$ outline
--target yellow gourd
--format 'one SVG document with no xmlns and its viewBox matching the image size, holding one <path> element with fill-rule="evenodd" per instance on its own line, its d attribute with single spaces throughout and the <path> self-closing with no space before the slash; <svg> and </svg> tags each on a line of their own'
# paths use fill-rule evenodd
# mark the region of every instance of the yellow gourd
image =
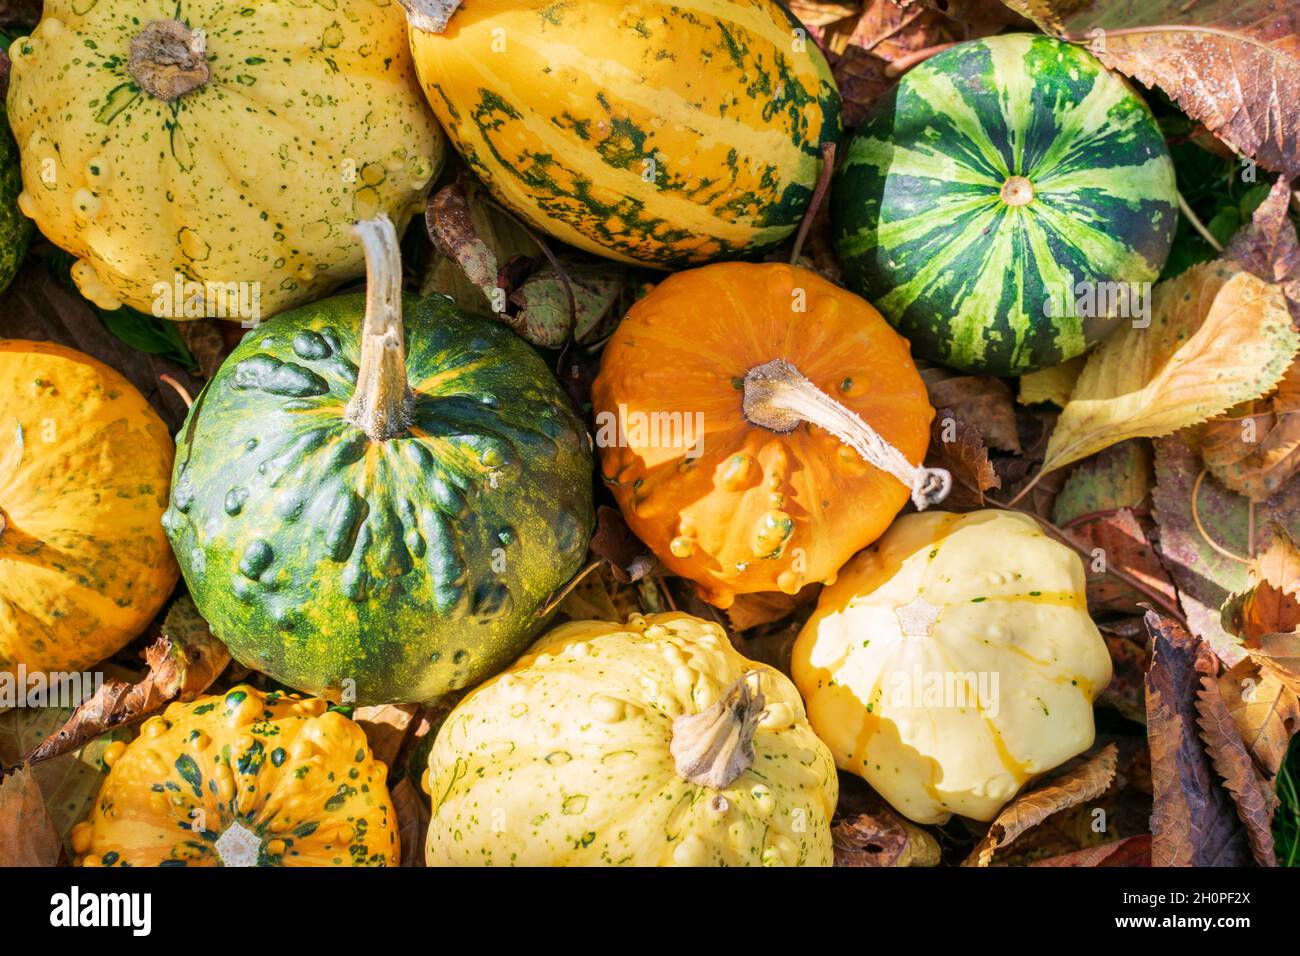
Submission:
<svg viewBox="0 0 1300 956">
<path fill-rule="evenodd" d="M 138 391 L 118 373 L 86 355 L 64 346 L 20 340 L 0 340 L 0 673 L 78 671 L 114 653 L 142 632 L 162 607 L 177 582 L 178 569 L 160 522 L 168 501 L 174 446 L 166 426 Z"/>
<path fill-rule="evenodd" d="M 968 514 L 933 512 L 903 516 L 877 543 L 856 555 L 821 594 L 816 610 L 799 635 L 793 651 L 792 673 L 807 705 L 811 725 L 832 750 L 838 767 L 863 777 L 902 814 L 919 823 L 941 823 L 953 813 L 988 821 L 1031 779 L 1087 749 L 1094 740 L 1092 701 L 1111 679 L 1111 665 L 1106 647 L 1086 608 L 1083 563 L 1073 551 L 1047 537 L 1032 517 L 989 509 Z"/>
<path fill-rule="evenodd" d="M 308 3 L 280 0 L 244 4 L 205 0 L 161 4 L 147 0 L 46 0 L 42 20 L 30 36 L 13 41 L 8 115 L 20 149 L 24 187 L 19 206 L 50 240 L 78 257 L 72 275 L 85 296 L 108 310 L 123 304 L 167 318 L 217 317 L 255 320 L 315 299 L 363 271 L 363 252 L 349 231 L 353 223 L 387 212 L 401 229 L 419 208 L 444 155 L 445 141 L 415 79 L 401 6 L 384 0 Z"/>
<path fill-rule="evenodd" d="M 788 865 L 827 866 L 832 860 L 829 822 L 838 797 L 838 781 L 830 753 L 809 727 L 797 691 L 785 676 L 736 652 L 719 626 L 685 614 L 633 615 L 625 625 L 588 620 L 561 625 L 544 637 L 507 672 L 474 690 L 447 718 L 432 749 L 426 783 L 433 809 L 425 850 L 429 865 Z"/>
</svg>

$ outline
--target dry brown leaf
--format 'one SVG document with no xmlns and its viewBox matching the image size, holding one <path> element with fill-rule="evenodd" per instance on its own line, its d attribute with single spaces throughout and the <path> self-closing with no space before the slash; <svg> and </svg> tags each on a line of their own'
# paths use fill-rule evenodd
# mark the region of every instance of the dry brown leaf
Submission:
<svg viewBox="0 0 1300 956">
<path fill-rule="evenodd" d="M 1227 415 L 1200 426 L 1199 437 L 1201 458 L 1208 471 L 1225 486 L 1258 502 L 1268 499 L 1300 471 L 1300 362 L 1294 362 L 1271 395 L 1231 410 Z"/>
<path fill-rule="evenodd" d="M 923 867 L 938 866 L 942 851 L 932 833 L 903 818 L 876 793 L 860 781 L 842 776 L 845 783 L 831 828 L 835 865 L 845 867 Z"/>
<path fill-rule="evenodd" d="M 1247 651 L 1251 659 L 1273 675 L 1294 694 L 1300 695 L 1300 632 L 1268 634 L 1261 637 L 1256 647 L 1248 647 Z"/>
<path fill-rule="evenodd" d="M 840 56 L 852 45 L 874 53 L 888 62 L 918 50 L 959 39 L 952 29 L 952 24 L 938 11 L 919 5 L 908 7 L 891 0 L 865 0 L 855 15 L 826 25 L 823 32 L 824 46 L 832 56 Z"/>
<path fill-rule="evenodd" d="M 169 610 L 163 626 L 163 634 L 144 652 L 150 671 L 138 684 L 114 678 L 105 681 L 89 699 L 77 707 L 64 726 L 40 744 L 27 758 L 31 762 L 42 761 L 79 748 L 89 740 L 109 730 L 130 725 L 160 710 L 172 700 L 188 701 L 203 693 L 230 661 L 229 651 L 210 631 L 189 598 L 185 596 L 177 600 Z"/>
<path fill-rule="evenodd" d="M 935 838 L 926 831 L 887 810 L 878 814 L 864 813 L 838 822 L 831 828 L 835 867 L 927 867 L 939 865 L 941 850 Z"/>
<path fill-rule="evenodd" d="M 1101 630 L 1112 661 L 1112 679 L 1096 700 L 1099 705 L 1112 707 L 1128 719 L 1144 724 L 1146 720 L 1145 689 L 1145 675 L 1150 663 L 1150 655 L 1144 643 L 1108 630 L 1109 625 L 1103 625 Z"/>
<path fill-rule="evenodd" d="M 605 505 L 597 507 L 597 524 L 590 543 L 591 554 L 607 563 L 616 580 L 623 584 L 636 582 L 661 571 L 662 567 L 650 552 L 645 544 L 631 531 L 619 510 Z"/>
<path fill-rule="evenodd" d="M 62 844 L 45 804 L 41 791 L 29 767 L 24 765 L 5 776 L 0 782 L 0 867 L 53 867 L 58 865 Z"/>
<path fill-rule="evenodd" d="M 1224 629 L 1240 638 L 1249 657 L 1267 671 L 1294 694 L 1300 695 L 1300 554 L 1285 528 L 1278 523 L 1270 526 L 1272 537 L 1267 548 L 1251 563 L 1247 589 L 1228 598 L 1221 609 L 1221 622 Z"/>
<path fill-rule="evenodd" d="M 1151 835 L 1139 834 L 1094 847 L 1090 847 L 1049 859 L 1032 862 L 1029 866 L 1053 867 L 1151 867 Z"/>
<path fill-rule="evenodd" d="M 872 106 L 897 83 L 897 78 L 886 76 L 885 69 L 893 61 L 919 50 L 960 39 L 947 19 L 936 11 L 919 5 L 907 8 L 891 0 L 866 0 L 859 12 L 852 16 L 828 23 L 822 28 L 823 44 L 831 56 L 833 75 L 841 94 L 844 124 L 850 128 L 860 125 Z"/>
<path fill-rule="evenodd" d="M 1197 660 L 1212 655 L 1207 646 L 1174 621 L 1148 610 L 1144 620 L 1154 643 L 1152 662 L 1147 678 L 1147 720 L 1150 749 L 1153 804 L 1151 820 L 1153 866 L 1235 866 L 1248 864 L 1253 858 L 1232 797 L 1219 783 L 1199 736 L 1197 724 L 1197 693 L 1201 686 Z"/>
<path fill-rule="evenodd" d="M 1234 406 L 1267 393 L 1279 382 L 1300 347 L 1300 335 L 1292 326 L 1281 289 L 1250 274 L 1238 263 L 1219 260 L 1200 265 L 1154 287 L 1149 328 L 1124 325 L 1090 355 L 1048 444 L 1043 472 L 1052 471 L 1128 438 L 1161 436 L 1205 421 Z"/>
<path fill-rule="evenodd" d="M 1247 657 L 1218 678 L 1220 695 L 1242 738 L 1257 764 L 1270 780 L 1277 775 L 1286 756 L 1290 740 L 1300 729 L 1300 699 L 1271 672 Z"/>
<path fill-rule="evenodd" d="M 845 127 L 851 129 L 861 125 L 868 115 L 872 106 L 897 84 L 897 78 L 888 76 L 886 72 L 889 62 L 877 54 L 862 47 L 851 45 L 844 51 L 835 64 L 832 75 L 841 94 L 843 107 L 843 120 Z"/>
<path fill-rule="evenodd" d="M 208 379 L 212 377 L 230 351 L 226 346 L 226 335 L 217 320 L 209 318 L 202 318 L 193 320 L 175 323 L 178 333 L 198 366 L 199 374 Z"/>
<path fill-rule="evenodd" d="M 10 25 L 28 28 L 33 27 L 40 20 L 42 11 L 42 0 L 0 0 L 0 25 Z"/>
<path fill-rule="evenodd" d="M 1018 796 L 1002 810 L 990 826 L 986 835 L 974 849 L 964 865 L 986 867 L 991 863 L 996 852 L 1010 845 L 1015 839 L 1053 814 L 1083 804 L 1104 794 L 1114 780 L 1117 762 L 1117 749 L 1114 744 L 1108 744 L 1076 767 Z"/>
<path fill-rule="evenodd" d="M 978 508 L 984 506 L 984 492 L 1001 487 L 1001 482 L 989 458 L 988 453 L 977 429 L 962 419 L 950 408 L 938 408 L 931 426 L 931 443 L 925 461 L 926 466 L 944 468 L 950 472 L 954 480 L 953 490 L 945 504 L 948 509 L 959 510 L 963 507 Z"/>
<path fill-rule="evenodd" d="M 469 198 L 465 189 L 459 181 L 441 189 L 430 199 L 426 211 L 426 228 L 436 247 L 456 262 L 470 282 L 487 292 L 496 288 L 500 265 L 494 252 L 479 235 L 471 214 Z"/>
<path fill-rule="evenodd" d="M 1107 568 L 1114 568 L 1125 572 L 1176 604 L 1177 594 L 1173 584 L 1148 538 L 1148 529 L 1155 524 L 1149 519 L 1141 520 L 1130 508 L 1120 508 L 1113 512 L 1096 514 L 1071 526 L 1068 534 L 1086 550 L 1096 555 L 1099 548 Z M 1150 599 L 1105 570 L 1095 571 L 1095 559 L 1085 563 L 1088 608 L 1095 614 L 1107 612 L 1126 613 L 1141 613 L 1140 601 Z"/>
<path fill-rule="evenodd" d="M 420 705 L 410 704 L 385 704 L 356 707 L 353 713 L 353 720 L 361 726 L 365 733 L 374 757 L 390 768 L 394 767 L 402 746 L 414 727 L 414 720 Z"/>
<path fill-rule="evenodd" d="M 425 837 L 431 817 L 429 798 L 407 776 L 398 781 L 391 789 L 390 795 L 393 803 L 399 831 L 400 867 L 425 867 Z"/>
<path fill-rule="evenodd" d="M 820 581 L 803 586 L 794 596 L 780 592 L 765 592 L 736 595 L 734 602 L 725 612 L 732 630 L 738 632 L 780 620 L 799 607 L 813 600 L 821 590 Z"/>
<path fill-rule="evenodd" d="M 1008 6 L 1031 19 L 1046 31 L 1077 42 L 1084 42 L 1107 65 L 1139 80 L 1143 85 L 1162 87 L 1188 115 L 1201 122 L 1215 135 L 1268 169 L 1284 172 L 1289 179 L 1300 175 L 1300 116 L 1295 107 L 1300 101 L 1300 7 L 1291 0 L 1146 0 L 1140 3 L 1111 0 L 1005 0 Z"/>
<path fill-rule="evenodd" d="M 940 367 L 927 367 L 921 372 L 932 406 L 939 408 L 961 409 L 962 418 L 977 429 L 983 442 L 987 446 L 1019 455 L 1022 451 L 1012 394 L 1008 385 L 1001 380 L 987 376 L 954 374 Z"/>
<path fill-rule="evenodd" d="M 1300 328 L 1300 242 L 1289 214 L 1289 206 L 1293 198 L 1292 185 L 1285 176 L 1278 176 L 1269 194 L 1253 213 L 1251 221 L 1235 234 L 1224 251 L 1224 257 L 1238 261 L 1252 273 L 1265 280 L 1282 285 L 1295 324 Z"/>
<path fill-rule="evenodd" d="M 820 0 L 790 0 L 787 7 L 805 26 L 816 27 L 826 26 L 856 15 L 860 12 L 858 2 L 820 2 Z"/>
<path fill-rule="evenodd" d="M 925 6 L 943 13 L 949 20 L 957 21 L 961 28 L 961 39 L 974 39 L 1002 32 L 1008 28 L 1032 29 L 1033 24 L 1003 4 L 986 0 L 897 0 L 905 8 Z"/>
<path fill-rule="evenodd" d="M 1218 677 L 1219 663 L 1211 654 L 1199 656 L 1197 663 L 1201 684 L 1196 703 L 1200 735 L 1214 768 L 1234 800 L 1255 860 L 1262 866 L 1277 866 L 1271 823 L 1278 800 L 1256 766 L 1219 691 Z"/>
</svg>

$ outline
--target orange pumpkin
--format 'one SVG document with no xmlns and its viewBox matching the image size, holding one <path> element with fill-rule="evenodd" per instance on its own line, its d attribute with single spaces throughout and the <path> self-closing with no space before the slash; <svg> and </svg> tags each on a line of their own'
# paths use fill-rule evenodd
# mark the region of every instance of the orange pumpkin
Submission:
<svg viewBox="0 0 1300 956">
<path fill-rule="evenodd" d="M 920 508 L 943 499 L 950 483 L 948 474 L 915 467 L 927 449 L 933 410 L 906 343 L 868 302 L 802 268 L 779 264 L 723 263 L 675 274 L 635 305 L 608 344 L 592 394 L 603 475 L 630 526 L 673 573 L 696 581 L 703 599 L 727 608 L 737 593 L 779 590 L 793 595 L 806 583 L 832 579 L 845 560 L 881 535 L 911 495 Z"/>
</svg>

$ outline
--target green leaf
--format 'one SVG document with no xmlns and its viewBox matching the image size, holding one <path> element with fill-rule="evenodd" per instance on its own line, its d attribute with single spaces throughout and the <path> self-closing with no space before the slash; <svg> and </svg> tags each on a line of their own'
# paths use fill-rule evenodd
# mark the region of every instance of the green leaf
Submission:
<svg viewBox="0 0 1300 956">
<path fill-rule="evenodd" d="M 117 338 L 134 349 L 149 354 L 163 356 L 176 362 L 190 371 L 195 371 L 198 367 L 174 323 L 142 313 L 125 306 L 115 311 L 97 310 L 107 329 Z"/>
</svg>

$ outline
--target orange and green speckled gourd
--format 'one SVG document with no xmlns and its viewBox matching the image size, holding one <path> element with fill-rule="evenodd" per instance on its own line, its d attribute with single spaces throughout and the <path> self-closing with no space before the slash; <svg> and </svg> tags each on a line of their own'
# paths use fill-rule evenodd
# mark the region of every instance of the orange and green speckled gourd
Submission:
<svg viewBox="0 0 1300 956">
<path fill-rule="evenodd" d="M 24 188 L 19 205 L 50 240 L 78 257 L 72 275 L 83 294 L 103 308 L 131 307 L 180 319 L 197 310 L 231 315 L 229 296 L 204 310 L 184 309 L 159 295 L 178 276 L 201 283 L 244 283 L 244 309 L 256 292 L 262 318 L 320 297 L 363 271 L 363 258 L 349 232 L 353 222 L 386 212 L 402 227 L 419 209 L 445 154 L 445 140 L 425 102 L 414 75 L 401 7 L 383 0 L 313 3 L 273 0 L 244 4 L 212 0 L 48 0 L 34 33 L 13 42 L 9 118 L 21 153 Z"/>
<path fill-rule="evenodd" d="M 114 742 L 104 754 L 110 770 L 88 818 L 74 827 L 71 836 L 78 866 L 388 866 L 400 862 L 397 822 L 386 782 L 387 767 L 373 757 L 362 728 L 320 699 L 260 691 L 242 684 L 221 695 L 170 705 L 162 715 L 147 719 L 133 743 Z"/>
<path fill-rule="evenodd" d="M 160 522 L 168 501 L 174 446 L 166 426 L 138 391 L 118 373 L 86 355 L 64 346 L 20 340 L 0 340 L 0 673 L 14 673 L 21 664 L 28 672 L 77 671 L 108 657 L 142 632 L 162 607 L 177 581 L 178 569 Z"/>
<path fill-rule="evenodd" d="M 609 342 L 592 392 L 602 473 L 631 528 L 674 574 L 694 580 L 706 601 L 727 608 L 739 593 L 770 591 L 796 593 L 806 584 L 831 579 L 850 556 L 882 534 L 911 494 L 921 507 L 941 500 L 951 482 L 947 474 L 917 467 L 928 446 L 933 412 L 906 343 L 868 302 L 807 270 L 782 264 L 722 263 L 672 275 L 634 305 Z"/>
<path fill-rule="evenodd" d="M 461 155 L 499 200 L 568 245 L 626 262 L 669 268 L 756 253 L 789 237 L 801 220 L 821 170 L 821 145 L 840 138 L 840 97 L 826 61 L 803 27 L 775 0 L 474 0 L 454 12 L 442 33 L 430 32 L 420 13 L 429 0 L 401 0 L 411 12 L 411 48 L 428 100 Z"/>
</svg>

